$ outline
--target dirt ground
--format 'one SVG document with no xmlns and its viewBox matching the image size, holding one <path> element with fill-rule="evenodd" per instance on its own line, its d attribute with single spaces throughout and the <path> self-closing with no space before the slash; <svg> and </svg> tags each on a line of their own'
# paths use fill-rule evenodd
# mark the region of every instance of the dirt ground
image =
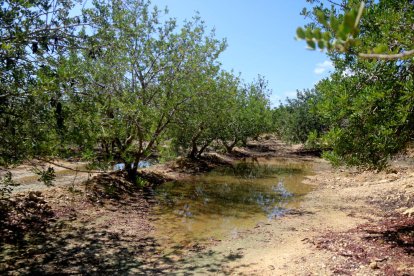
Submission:
<svg viewBox="0 0 414 276">
<path fill-rule="evenodd" d="M 42 274 L 82 274 L 149 275 L 160 274 L 193 275 L 203 274 L 218 275 L 224 274 L 247 275 L 414 275 L 414 219 L 409 209 L 414 207 L 414 160 L 412 155 L 401 156 L 392 162 L 389 169 L 379 173 L 366 171 L 362 172 L 351 169 L 333 169 L 327 162 L 303 152 L 299 146 L 288 146 L 274 139 L 262 139 L 244 148 L 237 148 L 234 155 L 210 154 L 207 160 L 195 165 L 184 160 L 151 167 L 143 173 L 151 179 L 181 179 L 196 173 L 201 173 L 215 166 L 229 164 L 238 159 L 249 156 L 260 157 L 267 156 L 306 160 L 314 164 L 315 174 L 307 177 L 305 183 L 315 186 L 315 190 L 305 196 L 300 208 L 281 217 L 247 230 L 234 237 L 205 244 L 189 244 L 178 247 L 172 252 L 165 253 L 153 234 L 154 227 L 148 211 L 153 203 L 150 189 L 140 189 L 123 180 L 122 173 L 98 175 L 83 173 L 74 174 L 70 170 L 56 168 L 57 176 L 55 187 L 47 187 L 36 182 L 36 176 L 30 174 L 28 165 L 14 169 L 15 180 L 23 184 L 12 194 L 11 206 L 15 212 L 2 219 L 0 267 L 0 273 L 7 275 Z M 84 164 L 66 163 L 65 167 L 80 167 Z"/>
</svg>

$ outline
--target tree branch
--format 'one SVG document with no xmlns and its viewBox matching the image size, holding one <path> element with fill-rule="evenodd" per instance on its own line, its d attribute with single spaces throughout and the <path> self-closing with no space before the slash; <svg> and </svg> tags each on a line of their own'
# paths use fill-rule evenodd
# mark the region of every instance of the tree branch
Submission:
<svg viewBox="0 0 414 276">
<path fill-rule="evenodd" d="M 345 8 L 347 7 L 342 4 L 337 3 L 331 0 L 327 0 L 328 2 L 334 5 L 344 8 Z"/>
<path fill-rule="evenodd" d="M 91 173 L 105 173 L 108 171 L 101 171 L 87 170 L 83 170 L 71 168 L 55 162 L 42 158 L 38 157 L 35 158 L 46 163 L 48 163 L 55 166 L 69 170 L 76 172 Z"/>
<path fill-rule="evenodd" d="M 361 53 L 360 52 L 359 57 L 369 59 L 389 60 L 403 59 L 408 58 L 412 56 L 414 56 L 414 49 L 407 51 L 396 54 L 371 54 Z"/>
</svg>

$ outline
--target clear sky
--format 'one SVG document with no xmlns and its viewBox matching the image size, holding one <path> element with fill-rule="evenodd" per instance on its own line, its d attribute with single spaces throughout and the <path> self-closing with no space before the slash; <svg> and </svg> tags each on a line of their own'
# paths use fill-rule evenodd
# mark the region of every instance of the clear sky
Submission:
<svg viewBox="0 0 414 276">
<path fill-rule="evenodd" d="M 305 19 L 298 14 L 306 4 L 306 0 L 167 0 L 152 0 L 152 3 L 162 9 L 167 6 L 169 10 L 169 17 L 175 17 L 180 23 L 185 19 L 190 19 L 198 11 L 208 27 L 216 29 L 217 38 L 227 38 L 228 47 L 222 55 L 220 59 L 224 69 L 229 70 L 233 69 L 235 73 L 241 73 L 242 78 L 248 82 L 256 78 L 258 74 L 262 75 L 269 81 L 269 85 L 272 91 L 271 100 L 273 105 L 277 105 L 280 100 L 284 100 L 287 96 L 294 97 L 297 89 L 312 88 L 315 83 L 328 75 L 329 70 L 332 70 L 331 64 L 325 54 L 318 51 L 311 51 L 306 49 L 306 42 L 294 40 L 296 28 L 305 24 Z"/>
</svg>

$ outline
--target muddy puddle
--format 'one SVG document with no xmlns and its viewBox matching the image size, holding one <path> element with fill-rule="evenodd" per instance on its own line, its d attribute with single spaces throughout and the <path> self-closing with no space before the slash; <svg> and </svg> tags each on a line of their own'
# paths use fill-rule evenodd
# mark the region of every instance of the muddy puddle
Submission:
<svg viewBox="0 0 414 276">
<path fill-rule="evenodd" d="M 237 164 L 234 168 L 222 168 L 206 174 L 194 177 L 185 181 L 166 183 L 160 186 L 154 191 L 157 203 L 152 211 L 154 219 L 155 235 L 162 244 L 172 246 L 184 246 L 196 243 L 213 241 L 228 238 L 235 238 L 241 232 L 284 215 L 288 210 L 300 208 L 301 198 L 312 190 L 313 186 L 302 184 L 302 181 L 306 175 L 312 174 L 312 165 L 306 162 L 290 161 L 286 159 L 256 159 L 254 160 L 246 160 Z"/>
</svg>

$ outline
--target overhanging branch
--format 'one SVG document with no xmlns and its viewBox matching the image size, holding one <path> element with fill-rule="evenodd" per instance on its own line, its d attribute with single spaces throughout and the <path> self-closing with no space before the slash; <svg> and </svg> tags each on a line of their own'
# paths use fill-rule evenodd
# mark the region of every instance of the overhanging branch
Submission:
<svg viewBox="0 0 414 276">
<path fill-rule="evenodd" d="M 359 57 L 369 59 L 389 60 L 393 60 L 409 58 L 409 57 L 414 56 L 414 49 L 411 50 L 396 54 L 371 54 L 361 53 L 360 52 Z"/>
</svg>

